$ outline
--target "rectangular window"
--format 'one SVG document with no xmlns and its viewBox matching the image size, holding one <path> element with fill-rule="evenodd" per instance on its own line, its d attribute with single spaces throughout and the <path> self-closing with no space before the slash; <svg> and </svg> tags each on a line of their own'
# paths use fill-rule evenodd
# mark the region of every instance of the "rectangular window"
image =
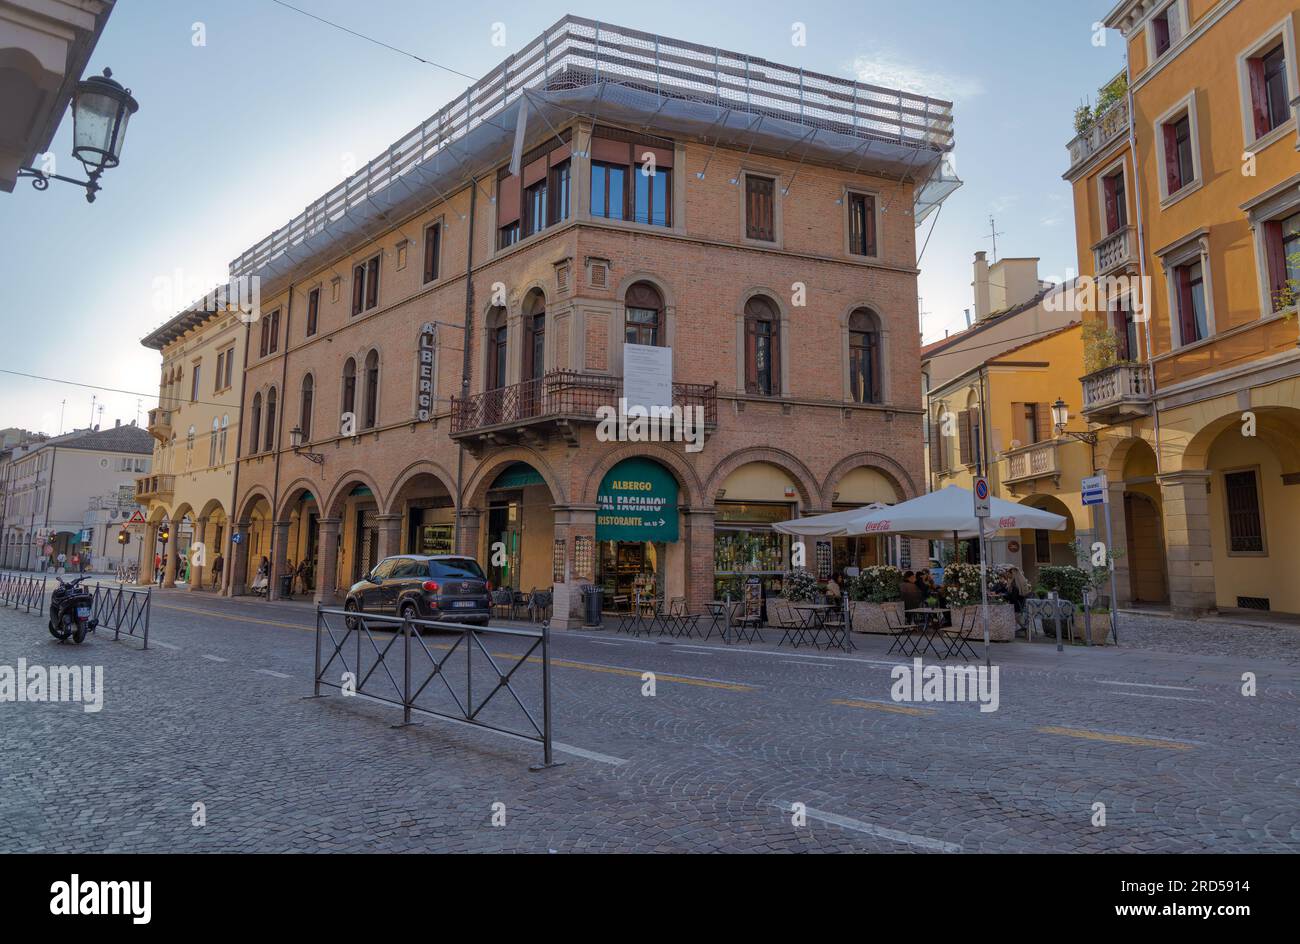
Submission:
<svg viewBox="0 0 1300 944">
<path fill-rule="evenodd" d="M 196 402 L 198 398 L 200 388 L 201 362 L 195 362 L 192 369 L 191 380 L 191 402 Z"/>
<path fill-rule="evenodd" d="M 1173 195 L 1195 181 L 1195 164 L 1193 150 L 1194 146 L 1190 115 L 1185 113 L 1180 117 L 1166 123 L 1162 126 L 1167 195 Z"/>
<path fill-rule="evenodd" d="M 593 162 L 591 170 L 592 175 L 591 196 L 591 213 L 593 217 L 620 220 L 626 219 L 627 187 L 628 166 L 599 162 Z"/>
<path fill-rule="evenodd" d="M 316 334 L 318 329 L 318 321 L 320 292 L 320 288 L 314 288 L 309 292 L 308 299 L 308 307 L 306 321 L 306 336 L 310 337 Z"/>
<path fill-rule="evenodd" d="M 772 370 L 772 332 L 773 324 L 769 321 L 757 321 L 755 325 L 756 336 L 755 353 L 755 365 L 757 376 L 758 392 L 766 396 L 771 396 L 774 388 Z"/>
<path fill-rule="evenodd" d="M 225 363 L 224 388 L 230 388 L 232 384 L 233 364 L 235 348 L 232 346 L 227 350 Z"/>
<path fill-rule="evenodd" d="M 544 179 L 524 189 L 523 203 L 524 223 L 523 235 L 528 236 L 540 231 L 546 227 L 548 216 L 548 181 Z"/>
<path fill-rule="evenodd" d="M 1050 533 L 1046 530 L 1035 530 L 1035 562 L 1041 564 L 1051 564 L 1051 556 Z"/>
<path fill-rule="evenodd" d="M 378 302 L 379 278 L 379 257 L 377 256 L 367 262 L 366 277 L 366 301 L 365 306 L 367 310 L 377 306 Z"/>
<path fill-rule="evenodd" d="M 1264 554 L 1264 545 L 1257 473 L 1254 469 L 1224 473 L 1230 552 L 1246 554 Z"/>
<path fill-rule="evenodd" d="M 1169 7 L 1162 11 L 1154 17 L 1151 22 L 1154 49 L 1156 57 L 1161 56 L 1171 48 L 1173 39 L 1173 25 L 1171 19 L 1173 8 Z"/>
<path fill-rule="evenodd" d="M 746 199 L 745 209 L 746 237 L 754 240 L 775 241 L 774 213 L 775 209 L 775 179 L 746 175 L 745 179 Z"/>
<path fill-rule="evenodd" d="M 1273 311 L 1279 311 L 1295 305 L 1297 296 L 1300 291 L 1300 213 L 1295 213 L 1285 219 L 1266 221 L 1263 228 L 1268 280 Z"/>
<path fill-rule="evenodd" d="M 225 359 L 226 353 L 223 351 L 218 353 L 214 383 L 214 393 L 222 389 L 222 385 L 225 374 Z"/>
<path fill-rule="evenodd" d="M 352 314 L 356 315 L 376 307 L 378 303 L 379 279 L 379 268 L 380 256 L 375 256 L 366 262 L 355 265 L 353 271 L 353 289 Z"/>
<path fill-rule="evenodd" d="M 1139 349 L 1137 331 L 1137 324 L 1130 309 L 1129 298 L 1116 299 L 1112 306 L 1112 327 L 1117 337 L 1116 352 L 1117 359 L 1122 362 L 1130 362 L 1136 360 Z"/>
<path fill-rule="evenodd" d="M 1114 233 L 1127 225 L 1127 207 L 1124 176 L 1123 169 L 1103 178 L 1103 195 L 1105 211 L 1106 235 Z"/>
<path fill-rule="evenodd" d="M 550 208 L 550 224 L 556 224 L 569 218 L 570 182 L 570 162 L 566 160 L 550 169 L 550 189 L 551 193 Z"/>
<path fill-rule="evenodd" d="M 849 196 L 850 228 L 849 250 L 853 254 L 872 257 L 877 256 L 876 235 L 876 204 L 874 196 L 854 193 Z"/>
<path fill-rule="evenodd" d="M 365 279 L 365 268 L 364 264 L 354 265 L 353 274 L 352 299 L 352 314 L 357 315 L 363 311 Z"/>
<path fill-rule="evenodd" d="M 274 353 L 278 351 L 278 341 L 279 331 L 280 311 L 277 307 L 270 315 L 268 319 L 268 338 L 267 353 Z"/>
<path fill-rule="evenodd" d="M 517 221 L 500 228 L 498 238 L 498 248 L 505 248 L 518 242 L 520 238 L 520 223 Z"/>
<path fill-rule="evenodd" d="M 1198 262 L 1179 266 L 1175 270 L 1175 276 L 1178 293 L 1178 308 L 1180 332 L 1180 344 L 1187 345 L 1208 337 L 1208 322 L 1202 263 Z"/>
<path fill-rule="evenodd" d="M 1260 138 L 1286 122 L 1290 118 L 1289 90 L 1284 45 L 1279 42 L 1277 46 L 1262 55 L 1248 59 L 1246 63 L 1249 85 L 1251 113 L 1255 137 Z"/>
<path fill-rule="evenodd" d="M 428 283 L 437 279 L 439 274 L 441 239 L 441 223 L 433 223 L 425 228 L 424 243 L 423 282 Z"/>
<path fill-rule="evenodd" d="M 641 223 L 663 226 L 670 225 L 671 186 L 670 182 L 671 174 L 669 170 L 657 169 L 652 175 L 642 168 L 636 168 L 635 179 L 634 221 Z"/>
</svg>

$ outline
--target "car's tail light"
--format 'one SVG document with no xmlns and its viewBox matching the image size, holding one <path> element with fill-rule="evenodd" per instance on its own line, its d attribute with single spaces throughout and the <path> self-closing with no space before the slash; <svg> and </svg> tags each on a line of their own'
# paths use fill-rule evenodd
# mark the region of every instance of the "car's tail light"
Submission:
<svg viewBox="0 0 1300 944">
<path fill-rule="evenodd" d="M 485 588 L 486 592 L 492 592 L 493 588 L 492 584 L 491 584 L 490 580 L 485 582 Z"/>
<path fill-rule="evenodd" d="M 422 584 L 424 590 L 431 593 L 436 593 L 440 592 L 440 586 L 436 581 L 428 580 Z"/>
</svg>

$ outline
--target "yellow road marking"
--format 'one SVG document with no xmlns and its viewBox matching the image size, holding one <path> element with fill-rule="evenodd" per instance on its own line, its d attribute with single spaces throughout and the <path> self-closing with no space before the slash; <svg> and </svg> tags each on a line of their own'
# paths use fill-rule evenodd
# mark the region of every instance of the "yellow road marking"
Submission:
<svg viewBox="0 0 1300 944">
<path fill-rule="evenodd" d="M 1045 726 L 1037 729 L 1040 733 L 1052 734 L 1076 738 L 1137 746 L 1163 748 L 1178 750 L 1192 750 L 1192 745 L 1177 741 L 1112 734 L 1081 729 L 1051 726 Z"/>
<path fill-rule="evenodd" d="M 220 612 L 209 609 L 188 607 L 158 603 L 161 608 L 200 614 L 243 622 L 283 627 L 315 633 L 315 627 Z M 656 681 L 660 681 L 743 692 L 756 691 L 752 686 L 655 673 Z M 576 668 L 597 672 L 640 678 L 643 674 L 643 670 L 604 666 L 559 659 L 551 659 L 552 666 Z M 494 658 L 505 659 L 518 658 L 519 653 L 492 653 Z M 450 644 L 426 644 L 429 648 L 447 650 L 451 648 Z M 541 657 L 529 657 L 528 662 L 541 664 Z"/>
<path fill-rule="evenodd" d="M 924 709 L 878 702 L 863 701 L 844 699 L 833 699 L 831 703 L 837 705 L 917 716 L 927 716 L 935 713 L 935 709 Z"/>
</svg>

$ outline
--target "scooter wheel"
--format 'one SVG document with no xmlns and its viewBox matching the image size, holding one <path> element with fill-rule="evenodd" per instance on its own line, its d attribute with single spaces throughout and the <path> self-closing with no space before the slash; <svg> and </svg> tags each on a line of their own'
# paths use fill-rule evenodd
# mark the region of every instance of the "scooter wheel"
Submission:
<svg viewBox="0 0 1300 944">
<path fill-rule="evenodd" d="M 75 644 L 81 644 L 84 640 L 87 634 L 87 627 L 85 622 L 78 619 L 73 621 L 72 637 Z"/>
<path fill-rule="evenodd" d="M 71 634 L 72 630 L 66 619 L 56 623 L 52 617 L 49 624 L 49 630 L 52 636 L 61 641 L 66 640 Z"/>
</svg>

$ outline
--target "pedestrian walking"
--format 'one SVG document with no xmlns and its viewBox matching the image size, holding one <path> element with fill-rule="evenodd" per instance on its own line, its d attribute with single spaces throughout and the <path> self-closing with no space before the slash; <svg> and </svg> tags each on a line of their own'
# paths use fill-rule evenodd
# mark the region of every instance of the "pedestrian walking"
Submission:
<svg viewBox="0 0 1300 944">
<path fill-rule="evenodd" d="M 224 558 L 219 550 L 215 553 L 212 565 L 212 570 L 213 578 L 212 583 L 213 589 L 217 589 L 220 585 L 224 564 Z"/>
<path fill-rule="evenodd" d="M 60 552 L 57 556 L 57 562 L 56 573 L 66 573 L 67 556 L 64 552 Z"/>
</svg>

